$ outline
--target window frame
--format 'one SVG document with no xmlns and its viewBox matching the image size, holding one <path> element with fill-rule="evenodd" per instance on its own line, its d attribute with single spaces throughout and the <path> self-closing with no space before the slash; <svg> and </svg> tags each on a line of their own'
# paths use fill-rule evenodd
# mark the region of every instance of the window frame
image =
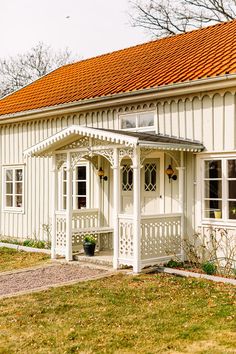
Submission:
<svg viewBox="0 0 236 354">
<path fill-rule="evenodd" d="M 200 190 L 201 194 L 201 209 L 200 213 L 201 217 L 201 224 L 208 224 L 210 223 L 218 225 L 231 225 L 235 226 L 236 222 L 236 219 L 229 219 L 229 203 L 232 199 L 229 198 L 229 186 L 228 184 L 229 180 L 236 180 L 236 178 L 228 178 L 228 160 L 236 160 L 235 152 L 233 155 L 227 154 L 228 155 L 211 154 L 207 156 L 200 157 L 200 166 L 201 186 Z M 222 200 L 222 213 L 221 218 L 208 218 L 204 216 L 205 208 L 205 200 L 209 198 L 205 198 L 205 180 L 209 180 L 209 178 L 205 178 L 205 162 L 214 160 L 221 160 L 222 177 L 221 175 L 222 187 L 222 195 L 220 199 Z"/>
<path fill-rule="evenodd" d="M 156 134 L 157 130 L 157 111 L 156 111 L 152 109 L 151 110 L 147 110 L 135 112 L 131 112 L 124 114 L 120 114 L 118 118 L 119 120 L 119 126 L 120 130 L 124 131 L 143 132 L 151 132 L 155 131 Z M 148 113 L 153 113 L 154 124 L 151 126 L 145 126 L 139 127 L 138 124 L 139 116 L 143 114 L 147 114 Z M 129 116 L 135 116 L 135 118 L 136 126 L 133 128 L 122 128 L 122 119 Z"/>
<path fill-rule="evenodd" d="M 2 202 L 3 210 L 4 212 L 21 213 L 23 214 L 25 210 L 25 165 L 23 164 L 14 164 L 12 165 L 3 165 L 2 168 Z M 13 181 L 13 190 L 11 196 L 12 194 L 13 200 L 13 206 L 10 206 L 10 207 L 6 205 L 6 194 L 7 196 L 6 189 L 6 182 L 7 184 L 6 177 L 6 171 L 8 170 L 12 170 L 13 172 L 13 178 L 12 183 Z M 16 184 L 17 182 L 15 176 L 16 170 L 22 170 L 22 192 L 21 194 L 17 194 L 16 191 Z M 22 205 L 19 207 L 15 206 L 15 198 L 17 195 L 21 195 L 22 197 Z"/>
<path fill-rule="evenodd" d="M 76 177 L 76 168 L 79 167 L 83 167 L 83 165 L 86 169 L 86 195 L 85 193 L 86 201 L 86 209 L 90 209 L 90 177 L 89 162 L 84 161 L 86 162 L 81 162 L 75 165 L 75 167 L 72 172 L 72 183 L 73 187 L 72 188 L 73 192 L 76 191 L 76 182 L 78 182 L 78 180 Z M 64 198 L 66 198 L 66 194 L 64 194 L 64 183 L 66 183 L 66 179 L 64 179 L 64 172 L 66 169 L 66 164 L 63 164 L 63 165 L 61 169 L 61 173 L 59 191 L 59 209 L 62 210 L 66 210 L 66 206 L 64 209 Z M 81 196 L 74 193 L 72 195 L 72 210 L 74 211 L 82 209 L 75 208 L 76 204 L 76 198 Z M 82 183 L 85 180 L 81 180 Z"/>
</svg>

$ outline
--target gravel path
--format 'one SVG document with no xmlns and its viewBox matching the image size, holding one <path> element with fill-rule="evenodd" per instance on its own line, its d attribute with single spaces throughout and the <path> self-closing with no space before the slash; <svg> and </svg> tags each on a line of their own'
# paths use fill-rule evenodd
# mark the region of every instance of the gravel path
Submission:
<svg viewBox="0 0 236 354">
<path fill-rule="evenodd" d="M 59 264 L 51 266 L 44 266 L 40 268 L 28 270 L 24 270 L 16 272 L 4 274 L 4 273 L 0 274 L 0 296 L 11 295 L 20 292 L 26 292 L 32 290 L 49 287 L 55 285 L 60 284 L 67 283 L 78 280 L 84 280 L 98 276 L 97 277 L 108 274 L 108 271 L 105 269 L 94 268 L 90 268 L 86 266 L 80 266 L 76 264 Z"/>
</svg>

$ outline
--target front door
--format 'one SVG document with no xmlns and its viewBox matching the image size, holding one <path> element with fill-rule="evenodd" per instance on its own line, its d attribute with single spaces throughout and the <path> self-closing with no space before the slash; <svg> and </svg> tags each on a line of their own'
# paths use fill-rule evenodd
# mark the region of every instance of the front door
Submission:
<svg viewBox="0 0 236 354">
<path fill-rule="evenodd" d="M 160 196 L 161 198 L 160 191 L 160 161 L 159 157 L 154 159 L 146 159 L 143 165 L 141 175 L 141 210 L 142 214 L 160 214 Z"/>
<path fill-rule="evenodd" d="M 141 169 L 141 184 L 140 188 L 141 200 L 141 214 L 157 214 L 161 213 L 162 207 L 162 185 L 161 176 L 160 169 L 161 171 L 162 158 L 152 158 L 148 159 L 145 159 Z M 132 162 L 129 160 L 124 160 L 121 171 L 121 185 L 122 192 L 121 197 L 121 210 L 123 213 L 132 214 L 133 210 L 133 175 Z"/>
</svg>

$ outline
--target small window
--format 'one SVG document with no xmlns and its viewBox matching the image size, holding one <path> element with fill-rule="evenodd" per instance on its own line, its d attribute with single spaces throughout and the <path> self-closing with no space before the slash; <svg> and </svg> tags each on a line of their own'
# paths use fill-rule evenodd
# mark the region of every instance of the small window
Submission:
<svg viewBox="0 0 236 354">
<path fill-rule="evenodd" d="M 204 190 L 204 217 L 209 218 L 222 218 L 222 160 L 210 160 L 205 162 L 205 167 Z"/>
<path fill-rule="evenodd" d="M 144 187 L 145 191 L 156 191 L 156 176 L 157 168 L 155 163 L 148 163 L 150 164 L 145 164 L 145 183 Z"/>
<path fill-rule="evenodd" d="M 73 188 L 75 192 L 76 193 L 73 193 L 74 204 L 74 209 L 77 209 L 86 208 L 87 204 L 87 175 L 86 166 L 77 166 L 76 169 L 75 174 L 75 178 L 73 182 Z"/>
<path fill-rule="evenodd" d="M 122 190 L 128 192 L 133 190 L 133 170 L 131 166 L 129 165 L 123 165 L 122 172 Z"/>
<path fill-rule="evenodd" d="M 23 210 L 23 168 L 21 167 L 7 167 L 3 169 L 3 179 L 4 183 L 3 188 L 3 203 L 5 210 L 15 210 L 19 211 Z"/>
<path fill-rule="evenodd" d="M 229 219 L 236 219 L 236 160 L 234 159 L 232 159 L 227 161 L 227 172 L 228 196 L 228 201 L 227 199 L 229 214 Z"/>
<path fill-rule="evenodd" d="M 141 113 L 132 114 L 128 114 L 126 115 L 121 117 L 121 129 L 136 131 L 153 131 L 155 130 L 154 117 L 154 112 L 143 112 Z"/>
<path fill-rule="evenodd" d="M 86 208 L 88 205 L 88 194 L 87 192 L 88 188 L 88 184 L 87 165 L 78 165 L 80 166 L 76 166 L 75 170 L 73 171 L 72 182 L 72 190 L 73 210 L 77 209 Z M 62 209 L 66 209 L 67 191 L 67 178 L 66 167 L 63 168 L 62 181 Z"/>
</svg>

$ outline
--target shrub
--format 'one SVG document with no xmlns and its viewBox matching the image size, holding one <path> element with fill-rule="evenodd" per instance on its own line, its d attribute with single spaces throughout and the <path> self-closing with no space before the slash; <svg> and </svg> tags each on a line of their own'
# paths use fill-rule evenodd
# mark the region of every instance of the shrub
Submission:
<svg viewBox="0 0 236 354">
<path fill-rule="evenodd" d="M 211 275 L 215 274 L 217 270 L 217 268 L 215 264 L 209 261 L 206 262 L 202 264 L 202 269 L 206 274 Z"/>
<path fill-rule="evenodd" d="M 184 265 L 184 263 L 179 261 L 176 261 L 172 259 L 166 263 L 166 267 L 173 268 L 183 267 Z"/>
</svg>

